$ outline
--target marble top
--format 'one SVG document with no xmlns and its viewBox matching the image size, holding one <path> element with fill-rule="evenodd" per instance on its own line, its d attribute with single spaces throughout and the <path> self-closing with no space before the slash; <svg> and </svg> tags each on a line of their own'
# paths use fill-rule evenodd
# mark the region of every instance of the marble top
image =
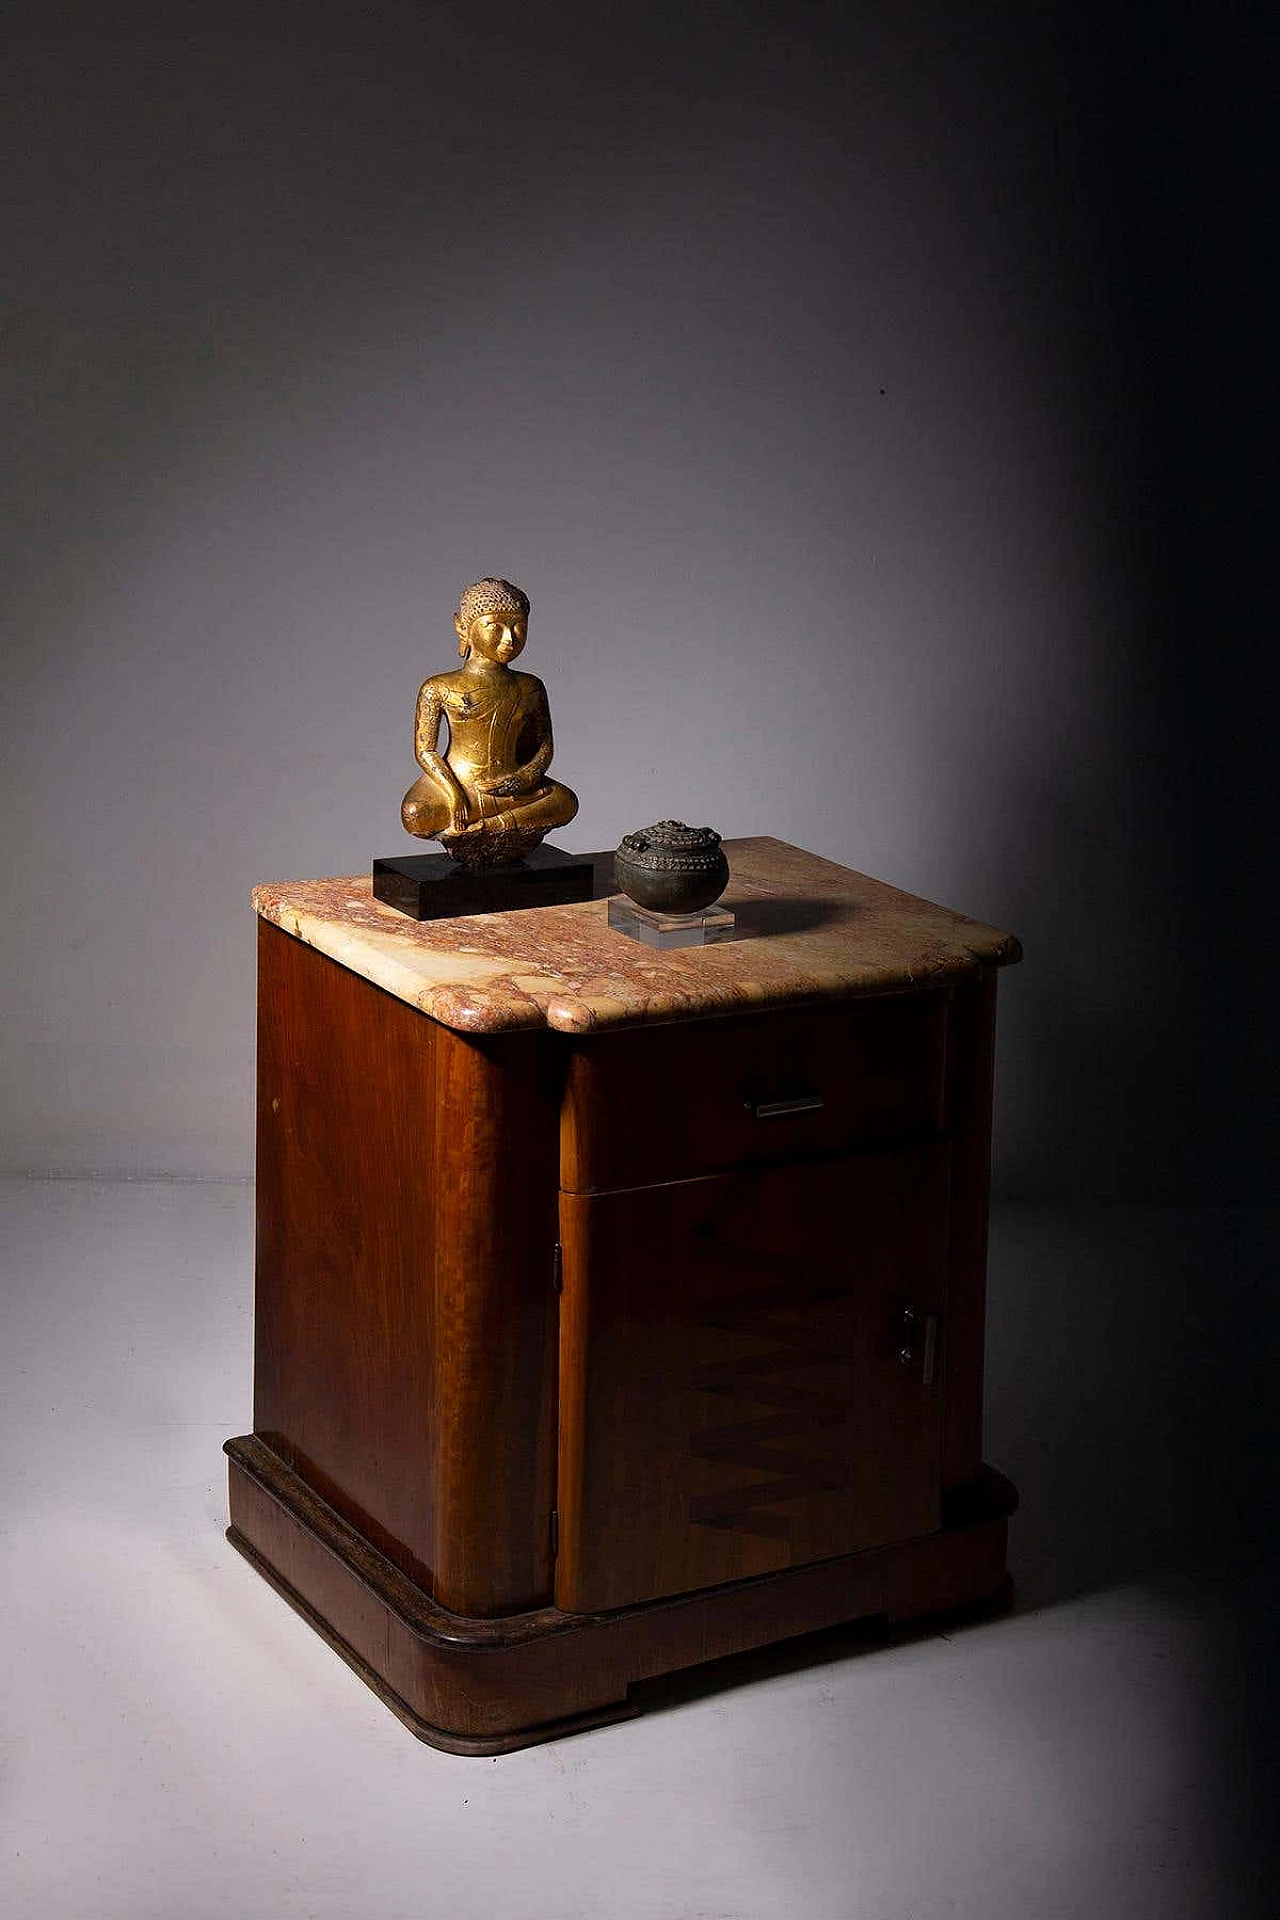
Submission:
<svg viewBox="0 0 1280 1920">
<path fill-rule="evenodd" d="M 264 918 L 451 1029 L 480 1034 L 546 1026 L 569 1034 L 945 984 L 1021 958 L 1019 943 L 1009 935 L 770 837 L 726 841 L 732 877 L 720 904 L 735 911 L 741 938 L 705 947 L 657 951 L 609 928 L 605 899 L 419 923 L 373 898 L 370 875 L 262 885 L 253 890 L 253 908 Z"/>
</svg>

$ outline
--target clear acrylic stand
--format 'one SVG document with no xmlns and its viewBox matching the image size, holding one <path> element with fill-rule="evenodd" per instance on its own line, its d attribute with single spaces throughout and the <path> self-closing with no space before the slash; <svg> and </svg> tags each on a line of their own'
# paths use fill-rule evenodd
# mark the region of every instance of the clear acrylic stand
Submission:
<svg viewBox="0 0 1280 1920">
<path fill-rule="evenodd" d="M 735 938 L 735 914 L 730 910 L 714 905 L 696 913 L 686 914 L 662 913 L 643 908 L 623 895 L 610 897 L 608 904 L 608 926 L 630 938 L 657 949 L 670 949 L 711 944 Z"/>
</svg>

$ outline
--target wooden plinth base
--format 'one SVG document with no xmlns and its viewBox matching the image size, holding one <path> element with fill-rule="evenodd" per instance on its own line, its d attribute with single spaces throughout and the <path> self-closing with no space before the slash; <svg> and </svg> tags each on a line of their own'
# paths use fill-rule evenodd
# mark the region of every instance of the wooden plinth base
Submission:
<svg viewBox="0 0 1280 1920">
<path fill-rule="evenodd" d="M 465 1755 L 494 1755 L 629 1717 L 640 1710 L 628 1691 L 643 1682 L 839 1624 L 877 1616 L 892 1623 L 996 1599 L 1005 1588 L 1006 1521 L 1017 1500 L 1011 1483 L 987 1468 L 941 1532 L 901 1544 L 609 1613 L 572 1615 L 551 1608 L 495 1619 L 470 1618 L 441 1609 L 324 1503 L 255 1436 L 228 1441 L 232 1543 L 419 1738 L 442 1750 Z"/>
</svg>

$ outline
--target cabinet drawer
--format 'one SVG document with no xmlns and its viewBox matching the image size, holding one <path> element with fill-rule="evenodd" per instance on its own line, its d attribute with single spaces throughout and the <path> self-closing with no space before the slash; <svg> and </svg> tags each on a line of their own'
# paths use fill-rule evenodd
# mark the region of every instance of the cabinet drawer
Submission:
<svg viewBox="0 0 1280 1920">
<path fill-rule="evenodd" d="M 800 1155 L 836 1152 L 936 1133 L 943 1127 L 948 989 L 837 1004 L 587 1036 L 574 1046 L 562 1115 L 561 1186 L 567 1192 L 589 1192 L 693 1177 Z"/>
</svg>

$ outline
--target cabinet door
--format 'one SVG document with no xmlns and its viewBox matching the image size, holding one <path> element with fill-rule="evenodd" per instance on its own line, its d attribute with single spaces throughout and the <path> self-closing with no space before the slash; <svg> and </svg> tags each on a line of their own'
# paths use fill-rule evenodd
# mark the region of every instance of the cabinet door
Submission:
<svg viewBox="0 0 1280 1920">
<path fill-rule="evenodd" d="M 945 1293 L 949 1148 L 939 1140 L 919 1146 L 594 1195 L 561 1195 L 563 1290 L 561 1305 L 558 1606 L 571 1612 L 613 1608 L 925 1534 L 940 1524 L 940 1395 L 933 1358 Z"/>
</svg>

